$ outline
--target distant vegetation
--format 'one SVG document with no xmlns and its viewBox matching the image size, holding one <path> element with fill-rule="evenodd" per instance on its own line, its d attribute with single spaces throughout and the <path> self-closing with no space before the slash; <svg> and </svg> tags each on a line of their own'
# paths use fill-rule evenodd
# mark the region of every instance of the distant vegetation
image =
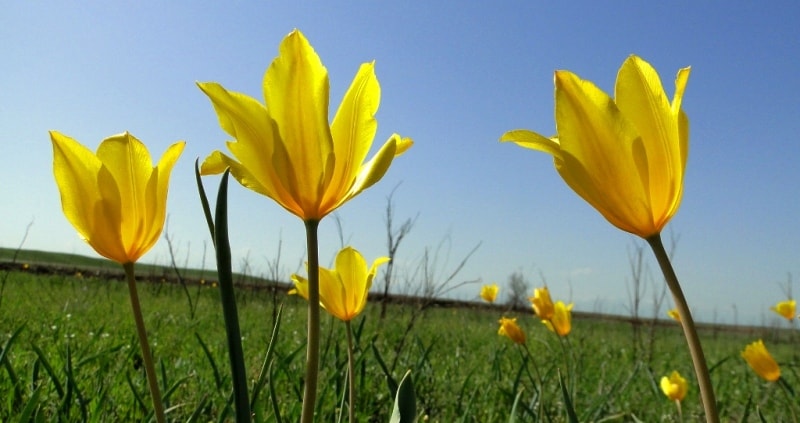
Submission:
<svg viewBox="0 0 800 423">
<path fill-rule="evenodd" d="M 563 339 L 551 334 L 528 310 L 510 311 L 501 306 L 443 307 L 414 302 L 388 305 L 385 318 L 380 319 L 380 307 L 374 302 L 354 323 L 357 356 L 358 422 L 388 422 L 392 401 L 390 387 L 409 368 L 413 373 L 419 412 L 433 422 L 507 422 L 513 411 L 518 421 L 567 422 L 559 371 L 581 421 L 679 421 L 676 407 L 658 390 L 659 379 L 676 369 L 690 381 L 689 394 L 683 402 L 683 421 L 697 421 L 702 410 L 680 327 L 664 320 L 651 327 L 647 321 L 637 323 L 652 331 L 652 343 L 634 344 L 632 322 L 603 320 L 576 314 L 571 335 Z M 0 250 L 2 293 L 0 308 L 0 421 L 140 421 L 147 419 L 150 405 L 124 283 L 110 283 L 103 275 L 117 267 L 103 259 L 21 250 L 13 266 L 7 263 L 14 251 Z M 196 312 L 190 311 L 185 291 L 175 284 L 149 283 L 141 285 L 141 300 L 170 417 L 174 421 L 227 421 L 232 417 L 225 337 L 217 290 L 203 277 L 188 288 Z M 305 344 L 305 301 L 278 291 L 241 289 L 237 295 L 247 367 L 258 421 L 296 421 L 300 411 Z M 701 331 L 724 421 L 754 421 L 760 413 L 766 421 L 792 421 L 798 400 L 785 397 L 777 384 L 761 381 L 739 356 L 745 345 L 761 337 L 779 362 L 788 385 L 799 388 L 797 330 L 761 328 L 742 333 L 716 330 L 709 326 Z M 318 422 L 335 422 L 345 387 L 346 350 L 342 322 L 323 318 L 322 369 Z M 497 335 L 497 321 L 501 316 L 515 317 L 528 336 L 529 357 L 506 338 Z M 264 361 L 279 303 L 284 307 L 272 362 Z M 171 268 L 140 266 L 140 275 L 170 274 Z M 44 263 L 63 270 L 56 273 L 32 272 Z M 272 395 L 280 406 L 273 409 Z"/>
</svg>

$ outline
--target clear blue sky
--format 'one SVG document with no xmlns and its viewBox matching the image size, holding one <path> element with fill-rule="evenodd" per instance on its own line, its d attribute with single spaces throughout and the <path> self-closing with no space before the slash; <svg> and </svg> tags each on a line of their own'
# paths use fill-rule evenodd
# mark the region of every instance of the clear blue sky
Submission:
<svg viewBox="0 0 800 423">
<path fill-rule="evenodd" d="M 456 280 L 506 283 L 511 272 L 520 271 L 537 287 L 544 275 L 555 298 L 574 300 L 577 309 L 624 312 L 630 275 L 628 255 L 635 238 L 614 228 L 570 190 L 553 169 L 551 157 L 497 141 L 505 131 L 518 128 L 554 133 L 552 71 L 565 68 L 611 92 L 618 67 L 629 54 L 636 53 L 655 65 L 671 97 L 676 70 L 691 64 L 692 72 L 683 103 L 691 123 L 690 152 L 683 204 L 665 233 L 679 237 L 674 264 L 697 319 L 732 321 L 735 303 L 739 321 L 769 322 L 774 319 L 767 307 L 783 298 L 788 274 L 800 275 L 800 188 L 800 26 L 799 2 L 426 2 L 261 2 L 12 2 L 4 5 L 0 20 L 0 157 L 6 158 L 0 172 L 0 246 L 16 248 L 28 223 L 34 221 L 25 247 L 93 255 L 63 216 L 52 172 L 52 151 L 47 130 L 58 130 L 95 149 L 102 138 L 127 130 L 145 142 L 157 157 L 174 141 L 187 140 L 187 147 L 174 172 L 169 199 L 169 228 L 182 256 L 197 266 L 208 238 L 193 179 L 193 161 L 223 147 L 226 139 L 209 102 L 194 81 L 215 81 L 260 99 L 262 77 L 284 36 L 294 28 L 302 30 L 328 66 L 334 111 L 360 63 L 373 60 L 383 90 L 376 146 L 394 131 L 413 138 L 417 144 L 394 164 L 382 181 L 339 210 L 346 240 L 371 260 L 385 253 L 384 211 L 387 197 L 395 186 L 396 220 L 420 216 L 397 256 L 399 284 L 409 277 L 425 251 L 449 236 L 451 253 L 439 256 L 440 273 L 449 271 L 479 242 L 483 243 Z M 303 225 L 271 201 L 235 184 L 231 193 L 231 237 L 237 266 L 247 258 L 254 273 L 264 273 L 282 238 L 286 277 L 304 260 Z M 340 246 L 333 218 L 322 222 L 321 260 L 327 264 Z M 161 240 L 144 261 L 166 263 L 166 243 Z M 459 298 L 476 299 L 477 286 L 453 293 Z M 653 281 L 662 280 L 650 252 L 646 252 Z M 215 193 L 219 178 L 208 177 L 205 187 Z"/>
</svg>

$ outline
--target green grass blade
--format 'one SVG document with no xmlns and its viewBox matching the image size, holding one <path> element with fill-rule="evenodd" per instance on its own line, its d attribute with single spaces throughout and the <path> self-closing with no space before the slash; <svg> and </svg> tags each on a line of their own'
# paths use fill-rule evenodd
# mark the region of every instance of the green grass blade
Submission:
<svg viewBox="0 0 800 423">
<path fill-rule="evenodd" d="M 223 384 L 220 373 L 217 366 L 212 354 L 203 340 L 199 334 L 195 332 L 195 336 L 202 348 L 212 369 L 212 373 L 215 381 L 215 385 L 217 390 L 221 389 Z"/>
<path fill-rule="evenodd" d="M 508 423 L 515 423 L 516 421 L 517 407 L 519 405 L 520 401 L 523 392 L 521 389 L 517 394 L 514 400 L 510 414 L 509 418 Z"/>
<path fill-rule="evenodd" d="M 32 418 L 39 406 L 39 396 L 42 389 L 42 385 L 35 390 L 33 392 L 31 396 L 22 410 L 17 421 L 21 423 L 25 423 L 30 422 L 35 420 Z"/>
<path fill-rule="evenodd" d="M 274 385 L 274 374 L 272 364 L 270 364 L 269 369 L 270 378 L 269 379 L 269 390 L 271 402 L 273 409 L 274 415 L 274 419 L 276 423 L 282 423 L 282 421 L 279 404 L 277 396 L 277 392 Z"/>
<path fill-rule="evenodd" d="M 268 373 L 268 367 L 271 362 L 281 322 L 283 310 L 283 304 L 281 304 L 278 309 L 272 333 L 259 376 L 254 385 L 252 392 L 252 396 L 250 406 L 251 410 L 254 410 L 258 396 L 266 381 L 266 376 Z"/>
<path fill-rule="evenodd" d="M 207 405 L 208 399 L 207 395 L 204 395 L 200 401 L 192 414 L 188 418 L 186 423 L 194 423 L 199 422 L 203 411 Z"/>
<path fill-rule="evenodd" d="M 31 347 L 37 356 L 39 362 L 49 377 L 57 393 L 59 398 L 63 398 L 65 394 L 64 389 L 56 374 L 54 370 L 43 351 L 35 344 L 31 344 Z"/>
</svg>

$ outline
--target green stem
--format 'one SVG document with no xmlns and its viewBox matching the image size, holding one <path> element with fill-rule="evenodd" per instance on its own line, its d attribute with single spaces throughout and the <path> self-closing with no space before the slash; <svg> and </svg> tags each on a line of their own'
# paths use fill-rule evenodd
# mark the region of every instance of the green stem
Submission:
<svg viewBox="0 0 800 423">
<path fill-rule="evenodd" d="M 161 396 L 154 365 L 140 306 L 135 279 L 134 268 L 134 262 L 123 264 L 128 285 L 131 304 L 135 322 L 147 379 L 152 399 L 156 421 L 162 423 L 166 422 Z"/>
<path fill-rule="evenodd" d="M 319 303 L 319 270 L 318 247 L 318 220 L 306 220 L 305 224 L 307 239 L 308 261 L 308 321 L 307 354 L 304 393 L 301 418 L 301 423 L 313 423 L 314 415 L 317 392 L 319 365 L 320 308 Z"/>
<path fill-rule="evenodd" d="M 529 360 L 533 365 L 537 380 L 537 388 L 539 397 L 538 400 L 539 412 L 539 416 L 543 416 L 544 398 L 543 385 L 543 381 L 534 357 L 527 346 L 527 344 L 521 344 L 522 347 L 527 355 Z"/>
<path fill-rule="evenodd" d="M 713 387 L 700 340 L 687 302 L 661 239 L 660 233 L 645 239 L 653 250 L 672 295 L 681 319 L 681 323 L 693 363 L 698 382 L 707 422 L 712 423 L 718 423 L 719 419 Z"/>
<path fill-rule="evenodd" d="M 352 334 L 352 330 L 350 321 L 345 321 L 346 326 L 348 346 L 348 370 L 349 404 L 349 422 L 352 423 L 356 420 L 354 418 L 355 398 L 354 368 L 354 362 L 353 351 L 354 353 Z"/>
</svg>

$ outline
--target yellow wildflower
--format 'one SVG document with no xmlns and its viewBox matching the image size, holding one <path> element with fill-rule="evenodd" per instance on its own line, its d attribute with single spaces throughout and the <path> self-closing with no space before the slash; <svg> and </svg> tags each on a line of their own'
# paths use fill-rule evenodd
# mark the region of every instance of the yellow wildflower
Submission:
<svg viewBox="0 0 800 423">
<path fill-rule="evenodd" d="M 767 350 L 761 339 L 746 346 L 742 353 L 742 356 L 751 368 L 762 378 L 768 381 L 773 382 L 777 381 L 780 377 L 780 368 L 773 358 Z"/>
<path fill-rule="evenodd" d="M 351 247 L 346 247 L 337 254 L 334 269 L 319 268 L 319 275 L 320 303 L 324 309 L 334 316 L 344 321 L 350 321 L 360 313 L 365 307 L 369 290 L 376 274 L 378 266 L 389 261 L 389 257 L 381 257 L 375 260 L 371 267 L 367 268 L 367 263 L 359 252 Z M 296 287 L 288 293 L 300 295 L 308 300 L 308 280 L 296 274 L 291 276 Z"/>
<path fill-rule="evenodd" d="M 507 337 L 517 344 L 524 344 L 526 340 L 524 332 L 521 329 L 516 322 L 517 318 L 508 318 L 502 317 L 499 321 L 500 326 L 498 332 L 499 335 Z"/>
<path fill-rule="evenodd" d="M 210 99 L 218 116 L 220 125 L 234 139 L 226 144 L 234 158 L 216 150 L 205 159 L 200 171 L 203 175 L 223 173 L 226 167 L 243 186 L 271 198 L 287 210 L 306 221 L 319 220 L 381 179 L 396 156 L 402 154 L 413 142 L 394 133 L 371 159 L 364 163 L 376 133 L 377 123 L 374 117 L 380 101 L 380 87 L 374 72 L 374 63 L 362 64 L 329 125 L 329 82 L 327 70 L 303 34 L 295 29 L 282 41 L 277 57 L 266 71 L 263 81 L 264 103 L 244 94 L 228 91 L 216 82 L 198 83 L 199 87 Z"/>
<path fill-rule="evenodd" d="M 185 143 L 181 141 L 170 146 L 154 168 L 147 147 L 128 132 L 107 138 L 99 146 L 96 154 L 70 137 L 51 130 L 50 134 L 54 153 L 54 175 L 60 192 L 63 213 L 85 241 L 101 255 L 121 264 L 134 263 L 151 248 L 159 239 L 165 221 L 168 184 L 171 171 L 183 150 Z"/>
<path fill-rule="evenodd" d="M 568 71 L 556 71 L 555 76 L 555 115 L 557 135 L 549 138 L 528 130 L 513 130 L 504 134 L 500 141 L 512 141 L 523 147 L 541 151 L 552 155 L 556 169 L 568 185 L 616 227 L 644 238 L 658 234 L 678 210 L 681 200 L 684 174 L 689 144 L 689 123 L 680 106 L 691 69 L 685 68 L 678 71 L 674 96 L 671 102 L 667 98 L 658 75 L 649 63 L 636 56 L 630 56 L 622 65 L 617 76 L 614 99 L 593 84 Z"/>
</svg>

